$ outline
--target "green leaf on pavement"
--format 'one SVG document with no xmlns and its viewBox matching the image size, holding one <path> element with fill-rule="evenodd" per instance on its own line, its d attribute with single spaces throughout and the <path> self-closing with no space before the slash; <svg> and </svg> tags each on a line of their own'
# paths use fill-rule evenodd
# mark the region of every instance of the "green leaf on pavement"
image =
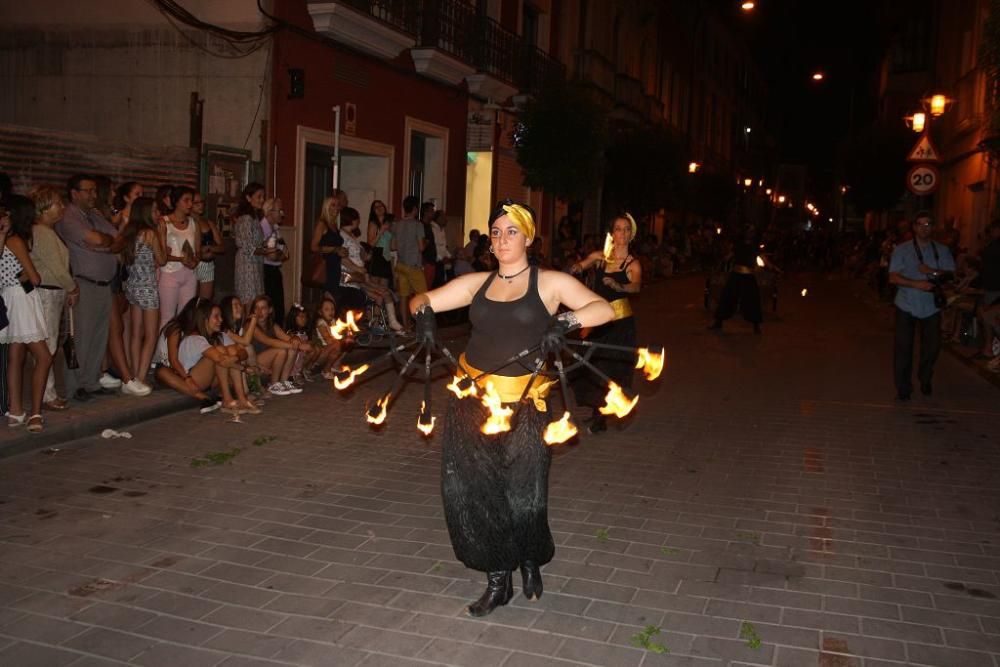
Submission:
<svg viewBox="0 0 1000 667">
<path fill-rule="evenodd" d="M 596 531 L 595 535 L 598 541 L 605 542 L 609 539 L 609 530 L 601 528 Z"/>
<path fill-rule="evenodd" d="M 631 643 L 635 646 L 657 654 L 669 653 L 669 649 L 664 645 L 651 641 L 652 637 L 660 634 L 661 630 L 659 627 L 648 625 L 640 632 L 636 633 L 631 636 Z"/>
<path fill-rule="evenodd" d="M 757 545 L 761 544 L 761 536 L 759 533 L 750 531 L 736 531 L 736 537 L 740 540 L 745 541 Z"/>
<path fill-rule="evenodd" d="M 740 634 L 740 638 L 746 640 L 748 646 L 752 649 L 759 649 L 761 645 L 761 640 L 754 627 L 750 622 L 744 621 L 741 623 Z"/>
<path fill-rule="evenodd" d="M 219 466 L 230 462 L 240 453 L 241 449 L 235 447 L 229 451 L 211 452 L 207 453 L 201 458 L 194 458 L 191 462 L 191 467 Z"/>
<path fill-rule="evenodd" d="M 277 439 L 276 436 L 270 435 L 265 436 L 261 436 L 253 440 L 253 445 L 258 447 L 269 443 Z"/>
<path fill-rule="evenodd" d="M 668 547 L 663 546 L 660 550 L 662 554 L 670 556 L 679 554 L 680 550 L 676 548 Z"/>
</svg>

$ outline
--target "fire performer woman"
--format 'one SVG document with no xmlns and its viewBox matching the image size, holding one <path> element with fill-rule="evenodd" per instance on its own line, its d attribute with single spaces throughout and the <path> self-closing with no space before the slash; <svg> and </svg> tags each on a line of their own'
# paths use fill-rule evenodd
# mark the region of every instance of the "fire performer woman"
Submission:
<svg viewBox="0 0 1000 667">
<path fill-rule="evenodd" d="M 553 559 L 554 545 L 547 519 L 548 474 L 551 455 L 541 436 L 550 416 L 545 400 L 550 384 L 543 376 L 532 377 L 519 362 L 491 371 L 521 352 L 540 346 L 539 352 L 524 360 L 531 369 L 563 345 L 565 334 L 575 328 L 600 326 L 614 318 L 612 306 L 568 274 L 530 267 L 526 251 L 535 238 L 534 216 L 529 206 L 507 202 L 498 204 L 489 218 L 491 250 L 498 260 L 497 271 L 466 274 L 437 289 L 416 296 L 409 305 L 417 321 L 417 340 L 434 340 L 434 313 L 470 306 L 471 336 L 460 364 L 480 388 L 491 386 L 507 406 L 518 402 L 523 393 L 531 399 L 519 412 L 510 430 L 498 436 L 483 435 L 480 429 L 487 412 L 479 401 L 451 399 L 445 425 L 442 454 L 442 497 L 451 541 L 457 558 L 470 568 L 487 572 L 487 588 L 481 597 L 467 607 L 470 616 L 485 616 L 512 598 L 512 571 L 520 566 L 525 597 L 535 601 L 543 594 L 540 567 Z M 553 318 L 561 305 L 571 309 Z M 484 368 L 492 374 L 480 378 Z"/>
<path fill-rule="evenodd" d="M 615 313 L 612 321 L 591 331 L 587 337 L 589 341 L 632 347 L 636 346 L 636 325 L 628 295 L 640 293 L 642 279 L 641 265 L 630 252 L 629 247 L 637 232 L 637 225 L 631 215 L 627 213 L 613 220 L 609 239 L 603 251 L 595 251 L 581 261 L 571 266 L 571 273 L 578 274 L 596 265 L 597 271 L 595 285 L 596 293 L 609 302 Z M 592 407 L 593 413 L 588 428 L 591 433 L 606 431 L 606 418 L 599 410 L 608 388 L 591 373 L 582 373 L 574 380 L 573 387 L 578 403 Z M 592 354 L 591 362 L 624 389 L 631 389 L 634 368 L 634 355 L 622 351 L 602 350 Z"/>
</svg>

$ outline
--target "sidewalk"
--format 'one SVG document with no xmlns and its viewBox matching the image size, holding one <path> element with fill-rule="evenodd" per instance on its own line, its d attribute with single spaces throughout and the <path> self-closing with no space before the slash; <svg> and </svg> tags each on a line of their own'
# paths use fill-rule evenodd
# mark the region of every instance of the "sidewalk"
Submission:
<svg viewBox="0 0 1000 667">
<path fill-rule="evenodd" d="M 84 437 L 97 436 L 105 429 L 123 429 L 136 424 L 185 410 L 192 410 L 198 405 L 193 400 L 166 389 L 159 389 L 144 397 L 133 397 L 120 394 L 99 395 L 92 401 L 85 403 L 70 401 L 70 409 L 63 411 L 44 411 L 44 430 L 38 434 L 29 433 L 24 426 L 0 430 L 0 458 L 12 456 L 36 449 L 51 447 Z"/>
</svg>

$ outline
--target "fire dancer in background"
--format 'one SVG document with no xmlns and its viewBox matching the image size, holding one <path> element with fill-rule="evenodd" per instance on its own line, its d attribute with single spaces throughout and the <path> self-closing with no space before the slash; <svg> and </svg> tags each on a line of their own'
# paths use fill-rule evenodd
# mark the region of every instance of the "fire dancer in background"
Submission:
<svg viewBox="0 0 1000 667">
<path fill-rule="evenodd" d="M 733 265 L 720 297 L 713 324 L 709 328 L 713 330 L 721 330 L 723 321 L 732 317 L 739 308 L 745 320 L 752 323 L 755 334 L 761 334 L 762 311 L 759 287 L 755 275 L 756 267 L 765 265 L 764 259 L 758 256 L 758 247 L 753 228 L 747 227 L 741 237 L 738 237 L 726 259 L 732 261 Z"/>
<path fill-rule="evenodd" d="M 615 313 L 613 320 L 590 331 L 586 339 L 590 341 L 630 347 L 636 346 L 636 325 L 628 295 L 640 293 L 642 278 L 641 265 L 631 253 L 629 247 L 637 232 L 637 225 L 631 215 L 627 213 L 615 218 L 603 251 L 596 251 L 570 266 L 572 274 L 580 274 L 596 264 L 595 292 L 610 303 Z M 592 434 L 607 430 L 606 417 L 598 410 L 604 403 L 607 387 L 596 375 L 581 371 L 572 384 L 578 404 L 592 407 L 593 412 L 588 428 Z M 593 354 L 590 361 L 624 389 L 631 389 L 634 368 L 634 354 L 620 351 L 600 350 Z"/>
<path fill-rule="evenodd" d="M 466 566 L 487 573 L 487 588 L 481 597 L 467 608 L 471 616 L 483 616 L 512 599 L 512 571 L 520 566 L 525 597 L 534 601 L 542 595 L 540 568 L 554 556 L 554 545 L 547 519 L 548 474 L 551 455 L 541 436 L 550 418 L 545 398 L 550 384 L 544 377 L 530 375 L 518 362 L 492 371 L 519 352 L 540 346 L 539 353 L 525 360 L 532 369 L 551 352 L 559 350 L 568 332 L 583 326 L 596 328 L 614 317 L 612 306 L 568 274 L 530 267 L 526 251 L 536 234 L 533 212 L 527 206 L 508 202 L 498 204 L 489 219 L 490 250 L 499 261 L 496 272 L 466 274 L 437 289 L 416 296 L 409 305 L 417 323 L 417 340 L 433 342 L 436 328 L 433 314 L 469 306 L 472 327 L 469 342 L 460 364 L 476 381 L 477 388 L 500 398 L 491 413 L 510 413 L 524 392 L 530 400 L 507 429 L 500 427 L 498 436 L 486 436 L 481 429 L 487 411 L 479 401 L 450 399 L 442 446 L 442 497 L 454 553 Z M 571 309 L 557 317 L 553 316 L 561 305 Z"/>
</svg>

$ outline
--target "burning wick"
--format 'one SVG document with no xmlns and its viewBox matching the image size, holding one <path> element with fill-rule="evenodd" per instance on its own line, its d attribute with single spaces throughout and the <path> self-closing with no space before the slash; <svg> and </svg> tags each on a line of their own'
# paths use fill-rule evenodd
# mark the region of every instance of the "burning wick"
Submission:
<svg viewBox="0 0 1000 667">
<path fill-rule="evenodd" d="M 757 266 L 762 268 L 765 267 L 765 263 L 763 259 L 759 256 L 756 257 L 756 262 Z"/>
<path fill-rule="evenodd" d="M 333 382 L 336 389 L 343 390 L 353 384 L 356 378 L 368 370 L 369 365 L 365 364 L 352 371 L 348 366 L 343 366 L 341 370 L 334 378 Z"/>
<path fill-rule="evenodd" d="M 808 290 L 809 289 L 804 288 L 801 292 L 801 296 L 803 297 L 807 296 Z"/>
<path fill-rule="evenodd" d="M 503 406 L 502 400 L 491 381 L 488 380 L 482 400 L 483 405 L 489 409 L 490 414 L 481 429 L 484 434 L 491 435 L 506 432 L 510 430 L 510 419 L 513 414 L 513 409 Z"/>
<path fill-rule="evenodd" d="M 422 400 L 421 404 L 420 415 L 418 416 L 417 427 L 425 436 L 430 436 L 434 428 L 436 417 L 431 416 L 429 412 L 426 408 L 426 404 Z"/>
<path fill-rule="evenodd" d="M 446 388 L 453 392 L 459 399 L 471 396 L 476 397 L 477 393 L 476 385 L 469 376 L 460 377 L 456 375 L 451 383 Z"/>
<path fill-rule="evenodd" d="M 643 369 L 647 380 L 652 381 L 658 378 L 662 372 L 664 365 L 664 352 L 662 351 L 658 354 L 652 352 L 647 348 L 639 348 L 637 361 L 635 367 L 637 369 Z"/>
<path fill-rule="evenodd" d="M 387 407 L 390 396 L 386 395 L 369 408 L 366 416 L 368 423 L 375 425 L 380 425 L 385 421 L 387 414 Z"/>
<path fill-rule="evenodd" d="M 604 245 L 603 252 L 604 257 L 607 262 L 611 262 L 614 257 L 614 243 L 613 238 L 611 233 L 607 233 Z"/>
<path fill-rule="evenodd" d="M 609 390 L 606 396 L 606 404 L 599 408 L 599 412 L 605 415 L 609 415 L 613 414 L 617 417 L 622 418 L 628 415 L 638 402 L 638 395 L 631 400 L 625 395 L 620 386 L 613 382 L 609 382 Z"/>
<path fill-rule="evenodd" d="M 330 328 L 332 336 L 337 340 L 342 340 L 347 332 L 359 332 L 360 329 L 355 322 L 355 317 L 354 312 L 349 310 L 346 314 L 344 321 L 338 319 Z"/>
<path fill-rule="evenodd" d="M 578 429 L 572 422 L 570 418 L 570 412 L 566 411 L 560 420 L 549 423 L 546 428 L 543 437 L 545 443 L 549 445 L 562 444 L 570 439 L 578 433 Z"/>
</svg>

